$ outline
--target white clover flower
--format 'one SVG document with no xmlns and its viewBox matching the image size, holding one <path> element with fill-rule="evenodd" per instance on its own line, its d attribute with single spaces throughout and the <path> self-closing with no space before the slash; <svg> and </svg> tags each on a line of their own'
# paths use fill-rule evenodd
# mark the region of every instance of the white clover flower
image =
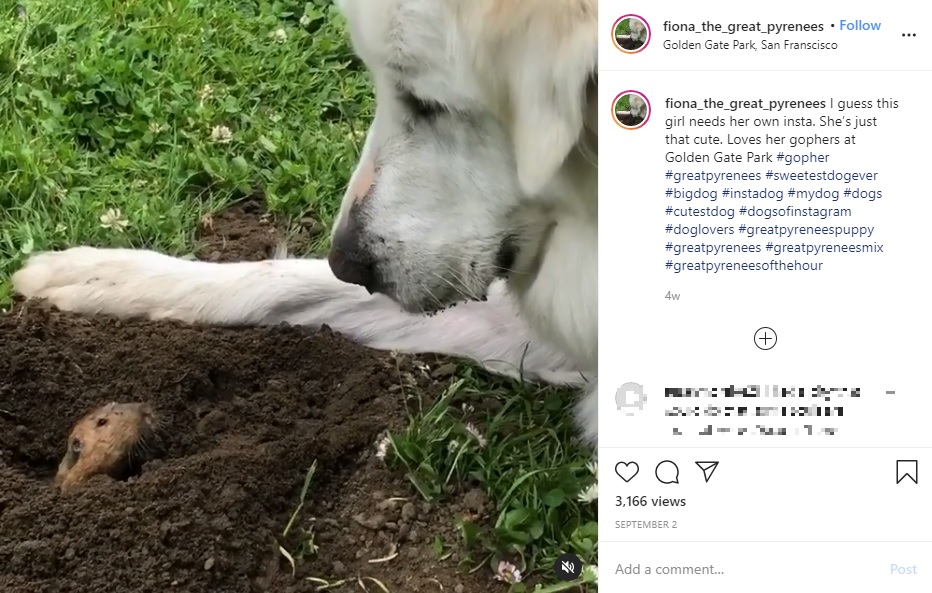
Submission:
<svg viewBox="0 0 932 593">
<path fill-rule="evenodd" d="M 123 216 L 120 210 L 111 208 L 106 211 L 99 219 L 102 227 L 121 232 L 129 225 L 129 221 Z"/>
<path fill-rule="evenodd" d="M 592 484 L 584 490 L 580 492 L 577 498 L 581 502 L 586 503 L 590 503 L 598 499 L 598 483 Z"/>
<path fill-rule="evenodd" d="M 311 21 L 310 17 L 309 16 L 305 14 L 300 18 L 299 23 L 302 27 L 306 27 L 310 25 Z"/>
<path fill-rule="evenodd" d="M 213 87 L 209 84 L 205 84 L 198 93 L 199 98 L 202 103 L 208 100 L 212 97 L 214 92 Z"/>
<path fill-rule="evenodd" d="M 597 478 L 598 478 L 598 462 L 596 461 L 592 461 L 587 464 L 587 469 L 591 474 Z"/>
<path fill-rule="evenodd" d="M 391 443 L 389 438 L 390 437 L 386 436 L 378 441 L 377 446 L 376 457 L 381 460 L 385 460 L 388 454 Z"/>
<path fill-rule="evenodd" d="M 476 426 L 470 423 L 465 425 L 466 430 L 476 439 L 480 448 L 484 448 L 487 444 L 487 441 Z"/>
<path fill-rule="evenodd" d="M 211 132 L 211 140 L 219 144 L 226 144 L 232 141 L 232 131 L 227 127 L 223 125 L 219 125 L 214 127 Z"/>
<path fill-rule="evenodd" d="M 498 565 L 496 572 L 495 579 L 507 583 L 512 584 L 521 582 L 522 578 L 521 571 L 515 565 L 505 561 L 501 561 Z"/>
<path fill-rule="evenodd" d="M 598 565 L 586 565 L 583 567 L 582 576 L 586 583 L 598 584 Z"/>
<path fill-rule="evenodd" d="M 279 43 L 284 43 L 287 39 L 287 33 L 284 28 L 279 28 L 274 31 L 270 33 L 270 36 L 274 42 Z"/>
</svg>

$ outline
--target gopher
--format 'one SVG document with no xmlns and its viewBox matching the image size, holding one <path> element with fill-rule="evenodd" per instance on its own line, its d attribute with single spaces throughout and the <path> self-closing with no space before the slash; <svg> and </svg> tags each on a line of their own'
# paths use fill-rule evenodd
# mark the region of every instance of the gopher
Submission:
<svg viewBox="0 0 932 593">
<path fill-rule="evenodd" d="M 69 437 L 66 452 L 59 466 L 55 482 L 62 492 L 74 489 L 95 475 L 107 475 L 114 479 L 125 479 L 137 472 L 142 464 L 162 454 L 164 450 L 161 421 L 147 403 L 120 403 L 112 402 L 94 410 L 83 417 L 74 425 Z"/>
</svg>

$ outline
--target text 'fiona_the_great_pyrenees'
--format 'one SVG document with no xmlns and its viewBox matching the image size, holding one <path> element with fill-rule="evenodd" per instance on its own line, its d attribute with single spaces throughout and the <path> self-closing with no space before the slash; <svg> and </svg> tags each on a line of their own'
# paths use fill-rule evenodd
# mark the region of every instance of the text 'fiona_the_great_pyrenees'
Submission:
<svg viewBox="0 0 932 593">
<path fill-rule="evenodd" d="M 288 324 L 329 328 L 373 349 L 450 355 L 472 360 L 494 373 L 545 383 L 576 386 L 581 392 L 576 414 L 583 440 L 597 445 L 598 240 L 597 165 L 597 0 L 338 0 L 356 52 L 366 66 L 375 90 L 375 114 L 332 230 L 328 259 L 277 258 L 256 262 L 215 263 L 178 258 L 151 250 L 80 247 L 34 254 L 13 277 L 14 292 L 28 298 L 41 298 L 66 311 L 227 326 Z"/>
</svg>

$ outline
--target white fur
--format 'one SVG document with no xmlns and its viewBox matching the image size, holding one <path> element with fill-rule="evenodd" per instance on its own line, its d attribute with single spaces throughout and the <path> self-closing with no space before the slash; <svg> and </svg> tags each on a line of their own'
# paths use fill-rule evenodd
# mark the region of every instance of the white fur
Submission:
<svg viewBox="0 0 932 593">
<path fill-rule="evenodd" d="M 634 41 L 642 43 L 647 41 L 648 32 L 645 24 L 639 20 L 632 17 L 629 21 L 630 38 Z"/>
<path fill-rule="evenodd" d="M 648 114 L 647 104 L 642 98 L 637 95 L 632 94 L 629 98 L 630 114 L 638 120 L 642 120 L 646 118 Z"/>
<path fill-rule="evenodd" d="M 582 434 L 591 445 L 597 442 L 597 141 L 594 73 L 597 65 L 597 1 L 583 0 L 341 0 L 356 50 L 369 69 L 376 89 L 377 109 L 358 168 L 350 181 L 335 228 L 337 234 L 354 220 L 361 246 L 370 254 L 385 286 L 382 295 L 337 280 L 325 260 L 288 259 L 224 264 L 182 260 L 149 251 L 81 247 L 35 255 L 13 277 L 15 291 L 27 297 L 45 298 L 63 310 L 219 325 L 324 324 L 371 348 L 448 354 L 474 359 L 493 372 L 553 383 L 577 385 L 586 390 L 578 409 Z M 507 243 L 517 247 L 517 257 L 502 271 L 500 254 Z M 428 115 L 411 107 L 418 104 L 434 106 Z"/>
</svg>

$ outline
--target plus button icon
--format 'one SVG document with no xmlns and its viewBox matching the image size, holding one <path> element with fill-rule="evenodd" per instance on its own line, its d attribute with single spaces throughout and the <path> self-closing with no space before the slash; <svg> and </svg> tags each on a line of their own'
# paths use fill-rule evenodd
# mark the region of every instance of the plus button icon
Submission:
<svg viewBox="0 0 932 593">
<path fill-rule="evenodd" d="M 762 350 L 770 350 L 777 344 L 777 337 L 776 333 L 772 328 L 766 327 L 762 327 L 755 332 L 754 337 L 755 346 Z"/>
</svg>

